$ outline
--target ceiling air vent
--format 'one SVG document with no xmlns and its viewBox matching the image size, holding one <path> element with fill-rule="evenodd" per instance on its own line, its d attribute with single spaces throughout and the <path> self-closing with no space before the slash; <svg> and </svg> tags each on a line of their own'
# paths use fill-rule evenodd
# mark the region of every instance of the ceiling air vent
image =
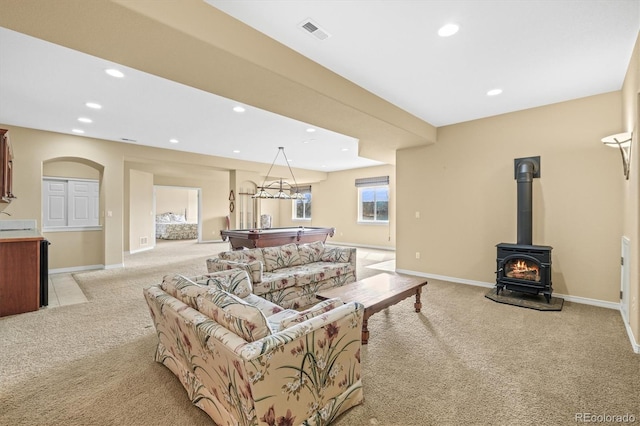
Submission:
<svg viewBox="0 0 640 426">
<path fill-rule="evenodd" d="M 301 28 L 318 39 L 324 40 L 331 36 L 327 32 L 320 28 L 318 24 L 309 19 L 307 19 L 300 24 Z"/>
</svg>

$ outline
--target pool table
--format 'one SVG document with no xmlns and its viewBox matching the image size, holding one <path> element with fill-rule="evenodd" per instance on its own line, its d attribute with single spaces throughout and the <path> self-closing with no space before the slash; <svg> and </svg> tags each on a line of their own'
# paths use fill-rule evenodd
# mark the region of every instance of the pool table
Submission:
<svg viewBox="0 0 640 426">
<path fill-rule="evenodd" d="M 333 236 L 336 228 L 314 227 L 301 227 L 261 229 L 251 229 L 221 230 L 221 236 L 224 241 L 229 241 L 233 249 L 270 247 L 282 245 L 290 243 L 306 243 L 319 241 L 325 242 L 328 236 Z"/>
</svg>

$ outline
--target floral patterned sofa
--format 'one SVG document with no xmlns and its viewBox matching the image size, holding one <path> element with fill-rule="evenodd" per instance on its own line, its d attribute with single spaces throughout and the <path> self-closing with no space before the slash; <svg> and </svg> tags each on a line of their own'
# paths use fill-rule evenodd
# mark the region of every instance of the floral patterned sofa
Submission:
<svg viewBox="0 0 640 426">
<path fill-rule="evenodd" d="M 315 295 L 318 291 L 356 281 L 356 248 L 346 247 L 325 246 L 322 241 L 303 244 L 288 244 L 280 246 L 227 251 L 219 253 L 217 258 L 207 259 L 208 272 L 213 272 L 238 268 L 247 271 L 252 280 L 253 292 L 257 295 L 282 307 L 297 309 L 316 302 Z"/>
<path fill-rule="evenodd" d="M 305 311 L 286 310 L 252 293 L 251 282 L 245 270 L 235 269 L 191 278 L 178 275 L 165 277 L 161 284 L 144 289 L 144 295 L 159 338 L 154 360 L 163 364 L 177 376 L 194 404 L 206 412 L 217 425 L 327 425 L 343 412 L 363 401 L 360 354 L 363 305 L 353 302 L 344 304 L 338 299 L 326 300 Z"/>
</svg>

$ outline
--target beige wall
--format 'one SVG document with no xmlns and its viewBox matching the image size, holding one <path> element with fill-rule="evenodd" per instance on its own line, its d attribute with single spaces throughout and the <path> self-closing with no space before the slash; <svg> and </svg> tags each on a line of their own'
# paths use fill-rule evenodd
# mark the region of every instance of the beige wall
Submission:
<svg viewBox="0 0 640 426">
<path fill-rule="evenodd" d="M 51 160 L 75 161 L 92 164 L 94 168 L 102 170 L 100 191 L 102 208 L 112 210 L 113 216 L 104 218 L 102 235 L 99 239 L 88 232 L 59 233 L 45 233 L 44 236 L 52 242 L 50 249 L 50 269 L 66 268 L 74 266 L 97 265 L 122 265 L 123 238 L 122 234 L 123 218 L 122 194 L 123 182 L 123 168 L 122 155 L 118 150 L 119 145 L 103 141 L 11 126 L 0 126 L 9 130 L 14 153 L 13 168 L 13 192 L 18 198 L 4 209 L 16 219 L 36 219 L 40 225 L 42 221 L 42 199 L 41 182 L 43 174 L 43 164 Z"/>
<path fill-rule="evenodd" d="M 128 174 L 129 178 L 128 182 L 129 194 L 128 221 L 129 232 L 124 235 L 128 235 L 129 251 L 134 252 L 152 248 L 155 240 L 155 224 L 153 212 L 153 174 L 131 169 Z"/>
<path fill-rule="evenodd" d="M 335 235 L 327 240 L 330 243 L 352 244 L 364 246 L 393 249 L 396 245 L 395 229 L 396 225 L 396 191 L 395 166 L 386 165 L 329 173 L 327 180 L 311 183 L 312 189 L 312 220 L 304 223 L 310 226 L 323 227 L 336 227 Z M 357 178 L 384 176 L 390 176 L 389 193 L 389 213 L 390 219 L 387 225 L 358 224 L 357 220 L 358 212 L 358 193 L 354 183 Z M 301 222 L 292 220 L 291 203 L 285 201 L 280 210 L 280 226 L 300 226 Z"/>
<path fill-rule="evenodd" d="M 183 188 L 184 187 L 155 186 L 155 208 L 156 214 L 160 214 L 168 212 L 184 215 L 187 221 L 191 223 L 198 223 L 198 208 L 197 189 Z"/>
<path fill-rule="evenodd" d="M 104 266 L 104 236 L 103 231 L 94 231 L 52 232 L 42 233 L 51 244 L 49 251 L 49 265 L 51 270 L 64 270 L 80 265 L 88 268 Z M 101 180 L 102 174 L 102 168 L 91 161 L 79 158 L 74 161 L 68 158 L 63 160 L 55 159 L 43 162 L 42 169 L 43 176 L 58 177 L 96 179 Z M 41 226 L 44 212 L 39 215 L 33 215 Z M 104 218 L 100 217 L 100 224 L 104 226 Z M 101 203 L 103 203 L 104 195 L 101 190 Z"/>
<path fill-rule="evenodd" d="M 413 271 L 490 284 L 495 283 L 496 243 L 516 243 L 516 183 L 514 179 L 514 158 L 541 155 L 541 176 L 533 184 L 533 244 L 553 246 L 553 290 L 560 294 L 612 302 L 618 302 L 621 223 L 619 207 L 622 202 L 621 180 L 622 170 L 618 152 L 604 146 L 599 139 L 620 130 L 621 100 L 620 91 L 439 128 L 437 143 L 429 147 L 399 151 L 397 162 L 397 191 L 398 195 L 397 224 L 397 269 Z M 422 253 L 419 261 L 415 257 L 416 252 Z"/>
<path fill-rule="evenodd" d="M 640 228 L 639 224 L 640 218 L 640 207 L 639 203 L 640 197 L 640 174 L 638 164 L 640 157 L 640 139 L 638 135 L 638 124 L 640 112 L 638 105 L 640 94 L 640 36 L 639 36 L 627 71 L 622 90 L 622 126 L 618 131 L 633 132 L 631 160 L 630 180 L 620 182 L 623 192 L 622 215 L 623 225 L 622 234 L 630 238 L 630 256 L 631 260 L 630 271 L 629 321 L 636 347 L 640 347 L 640 269 L 638 263 L 640 256 Z"/>
<path fill-rule="evenodd" d="M 100 180 L 100 171 L 88 165 L 72 161 L 51 161 L 43 164 L 43 176 L 56 177 L 69 177 L 85 179 L 93 179 Z"/>
</svg>

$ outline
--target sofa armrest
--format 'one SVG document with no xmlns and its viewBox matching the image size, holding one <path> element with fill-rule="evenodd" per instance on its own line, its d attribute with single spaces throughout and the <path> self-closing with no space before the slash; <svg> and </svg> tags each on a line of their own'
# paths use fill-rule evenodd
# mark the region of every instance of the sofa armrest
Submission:
<svg viewBox="0 0 640 426">
<path fill-rule="evenodd" d="M 357 257 L 356 248 L 352 247 L 332 246 L 326 245 L 323 253 L 320 260 L 325 262 L 329 262 L 350 263 L 353 268 L 354 272 L 358 269 L 355 268 L 357 267 L 356 263 Z"/>
<path fill-rule="evenodd" d="M 323 330 L 330 326 L 337 321 L 343 322 L 348 329 L 357 328 L 358 341 L 360 339 L 364 309 L 363 305 L 357 302 L 350 302 L 334 309 L 320 316 L 314 317 L 273 334 L 260 339 L 243 346 L 238 354 L 247 360 L 252 360 L 257 358 L 278 348 L 289 344 L 308 335 L 311 335 L 319 330 Z"/>
<path fill-rule="evenodd" d="M 315 317 L 282 331 L 243 346 L 239 352 L 244 360 L 251 387 L 251 393 L 255 399 L 255 411 L 258 419 L 268 423 L 270 418 L 288 417 L 295 424 L 306 424 L 304 420 L 309 420 L 309 424 L 328 424 L 346 409 L 362 401 L 361 363 L 360 359 L 361 343 L 361 332 L 364 309 L 363 305 L 352 302 L 336 308 L 320 316 Z"/>
<path fill-rule="evenodd" d="M 352 265 L 354 273 L 357 271 L 357 253 L 356 248 L 348 247 L 343 248 L 348 252 L 349 259 L 349 263 Z"/>
<path fill-rule="evenodd" d="M 208 273 L 216 272 L 234 269 L 242 269 L 246 271 L 251 279 L 252 283 L 258 283 L 262 282 L 263 265 L 261 261 L 254 261 L 246 263 L 226 260 L 218 258 L 210 258 L 206 260 Z"/>
</svg>

